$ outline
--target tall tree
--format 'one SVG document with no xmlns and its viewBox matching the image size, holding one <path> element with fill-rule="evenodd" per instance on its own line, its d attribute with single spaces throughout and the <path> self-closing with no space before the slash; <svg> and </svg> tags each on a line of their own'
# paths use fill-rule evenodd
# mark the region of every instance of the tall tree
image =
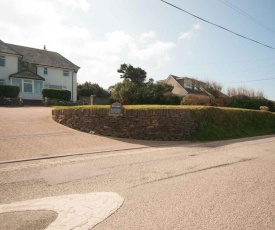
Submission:
<svg viewBox="0 0 275 230">
<path fill-rule="evenodd" d="M 145 79 L 146 79 L 147 75 L 146 71 L 140 68 L 141 67 L 136 67 L 136 68 L 129 64 L 121 64 L 120 68 L 116 71 L 119 73 L 121 73 L 121 78 L 126 79 L 132 80 L 130 81 L 135 84 L 140 84 L 144 83 Z"/>
<path fill-rule="evenodd" d="M 86 82 L 82 84 L 78 84 L 77 89 L 78 93 L 78 97 L 79 96 L 89 97 L 91 95 L 95 95 L 99 97 L 109 97 L 110 95 L 110 93 L 106 90 L 104 89 L 96 83 L 87 82 L 86 80 Z"/>
</svg>

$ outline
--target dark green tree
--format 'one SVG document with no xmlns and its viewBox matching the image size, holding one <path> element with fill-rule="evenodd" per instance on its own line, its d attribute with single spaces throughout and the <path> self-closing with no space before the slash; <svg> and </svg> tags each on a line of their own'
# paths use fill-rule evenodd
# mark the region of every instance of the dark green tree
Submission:
<svg viewBox="0 0 275 230">
<path fill-rule="evenodd" d="M 136 84 L 140 84 L 144 83 L 147 76 L 147 75 L 146 71 L 140 68 L 141 67 L 136 67 L 136 68 L 129 64 L 121 64 L 120 68 L 116 71 L 119 73 L 121 73 L 121 78 L 131 80 L 132 83 Z"/>
<path fill-rule="evenodd" d="M 167 84 L 161 83 L 154 83 L 154 79 L 149 79 L 149 81 L 142 84 L 135 84 L 127 79 L 122 82 L 120 82 L 115 85 L 110 87 L 109 89 L 111 93 L 111 98 L 113 101 L 117 101 L 123 104 L 162 104 L 175 105 L 179 105 L 182 98 L 178 96 L 171 93 L 173 86 Z"/>
<path fill-rule="evenodd" d="M 89 95 L 96 95 L 98 97 L 102 97 L 107 98 L 111 95 L 110 94 L 107 90 L 104 89 L 96 83 L 87 82 L 86 80 L 86 82 L 82 84 L 78 84 L 77 89 L 78 96 L 89 97 L 91 96 Z"/>
</svg>

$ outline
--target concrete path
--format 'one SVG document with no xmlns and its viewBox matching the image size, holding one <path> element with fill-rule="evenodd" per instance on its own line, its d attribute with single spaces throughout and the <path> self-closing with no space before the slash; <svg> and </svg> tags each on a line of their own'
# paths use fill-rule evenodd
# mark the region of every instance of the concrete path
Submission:
<svg viewBox="0 0 275 230">
<path fill-rule="evenodd" d="M 36 158 L 46 158 L 56 156 L 72 155 L 84 153 L 92 153 L 105 151 L 109 151 L 138 148 L 144 148 L 150 146 L 156 146 L 166 144 L 172 144 L 173 142 L 142 141 L 117 138 L 112 138 L 84 133 L 77 131 L 61 125 L 55 122 L 51 118 L 51 114 L 52 108 L 46 107 L 32 107 L 12 108 L 0 107 L 0 162 Z"/>
<path fill-rule="evenodd" d="M 23 211 L 33 211 L 44 210 L 53 211 L 58 214 L 57 218 L 45 229 L 50 230 L 87 230 L 93 227 L 104 220 L 118 209 L 123 203 L 123 199 L 118 194 L 110 192 L 105 192 L 102 193 L 77 194 L 43 198 L 42 199 L 28 200 L 20 202 L 16 202 L 11 204 L 0 205 L 0 213 L 11 213 Z"/>
</svg>

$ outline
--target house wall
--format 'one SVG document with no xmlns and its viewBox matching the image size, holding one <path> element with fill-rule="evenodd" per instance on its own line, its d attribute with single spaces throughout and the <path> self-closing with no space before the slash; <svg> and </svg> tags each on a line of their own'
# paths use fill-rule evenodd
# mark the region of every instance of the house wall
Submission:
<svg viewBox="0 0 275 230">
<path fill-rule="evenodd" d="M 30 100 L 42 100 L 43 98 L 42 99 L 42 94 L 28 93 L 24 93 L 20 92 L 19 97 L 20 95 L 23 99 Z"/>
<path fill-rule="evenodd" d="M 77 101 L 77 73 L 73 72 L 72 71 L 73 81 L 73 101 Z"/>
<path fill-rule="evenodd" d="M 5 57 L 5 67 L 0 66 L 0 79 L 4 79 L 6 85 L 10 84 L 9 78 L 9 74 L 10 75 L 14 73 L 18 72 L 18 57 L 16 56 L 9 55 L 0 53 L 0 55 Z"/>
<path fill-rule="evenodd" d="M 180 96 L 184 96 L 188 94 L 188 93 L 174 78 L 170 77 L 166 80 L 166 84 L 169 84 L 174 86 L 174 90 L 173 88 L 172 92 L 173 93 Z"/>
<path fill-rule="evenodd" d="M 61 86 L 63 90 L 68 90 L 72 92 L 72 100 L 75 101 L 76 101 L 77 95 L 77 84 L 76 86 L 77 79 L 77 75 L 73 70 L 69 70 L 69 76 L 65 77 L 64 75 L 63 77 L 63 69 L 62 69 L 51 67 L 37 66 L 37 74 L 45 78 L 44 87 L 45 88 L 53 88 L 50 86 Z M 46 76 L 44 73 L 44 68 L 46 68 L 48 69 L 48 73 Z"/>
</svg>

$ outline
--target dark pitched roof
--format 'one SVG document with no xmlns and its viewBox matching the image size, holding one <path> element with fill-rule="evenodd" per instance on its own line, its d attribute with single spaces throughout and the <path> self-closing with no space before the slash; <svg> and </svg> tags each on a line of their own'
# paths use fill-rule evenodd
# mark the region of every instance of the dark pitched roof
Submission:
<svg viewBox="0 0 275 230">
<path fill-rule="evenodd" d="M 4 53 L 9 54 L 23 56 L 19 54 L 14 50 L 2 41 L 0 39 L 0 53 Z"/>
<path fill-rule="evenodd" d="M 6 44 L 18 53 L 22 55 L 23 55 L 23 61 L 30 63 L 44 66 L 48 66 L 66 69 L 72 69 L 77 71 L 80 67 L 79 67 L 61 55 L 59 53 L 45 50 L 27 47 L 11 44 Z"/>
<path fill-rule="evenodd" d="M 18 78 L 30 79 L 35 80 L 41 80 L 45 81 L 45 79 L 37 74 L 29 70 L 24 70 L 19 72 L 18 72 L 10 75 L 9 78 L 13 77 Z"/>
</svg>

